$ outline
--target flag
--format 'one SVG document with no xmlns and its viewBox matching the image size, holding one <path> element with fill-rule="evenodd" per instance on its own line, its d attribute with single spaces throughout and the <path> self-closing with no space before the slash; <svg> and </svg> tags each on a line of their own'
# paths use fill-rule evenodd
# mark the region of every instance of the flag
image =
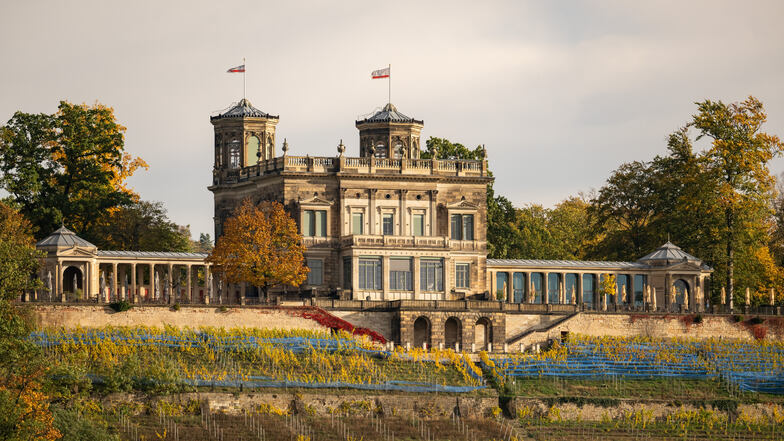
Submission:
<svg viewBox="0 0 784 441">
<path fill-rule="evenodd" d="M 371 73 L 372 79 L 389 78 L 390 76 L 390 69 L 389 67 L 381 69 L 377 70 L 376 70 Z"/>
<path fill-rule="evenodd" d="M 245 66 L 244 64 L 242 65 L 231 68 L 227 70 L 227 73 L 244 73 L 245 71 Z"/>
</svg>

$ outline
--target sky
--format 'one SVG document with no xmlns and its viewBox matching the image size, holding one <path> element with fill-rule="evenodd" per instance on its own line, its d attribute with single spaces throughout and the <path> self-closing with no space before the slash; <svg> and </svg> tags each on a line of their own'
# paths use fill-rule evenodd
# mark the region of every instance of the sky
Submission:
<svg viewBox="0 0 784 441">
<path fill-rule="evenodd" d="M 119 122 L 126 127 L 125 149 L 149 162 L 149 171 L 140 170 L 128 182 L 146 200 L 163 201 L 173 222 L 190 226 L 194 236 L 213 232 L 211 184 L 213 137 L 209 116 L 242 98 L 242 75 L 225 73 L 246 58 L 247 97 L 256 108 L 281 117 L 277 129 L 277 154 L 285 137 L 292 155 L 335 156 L 341 138 L 349 155 L 358 155 L 358 134 L 353 121 L 387 103 L 388 80 L 370 80 L 370 71 L 392 65 L 391 101 L 404 114 L 425 121 L 422 138 L 440 137 L 472 147 L 485 144 L 497 191 L 519 206 L 535 203 L 550 207 L 570 196 L 600 188 L 611 172 L 624 162 L 649 159 L 666 151 L 666 136 L 686 123 L 696 110 L 695 102 L 707 99 L 737 102 L 752 94 L 763 102 L 768 113 L 767 132 L 784 136 L 784 1 L 774 1 L 454 1 L 278 1 L 22 1 L 0 0 L 0 124 L 17 112 L 54 113 L 60 100 L 111 105 Z M 770 169 L 777 174 L 784 172 L 784 160 L 775 159 Z"/>
</svg>

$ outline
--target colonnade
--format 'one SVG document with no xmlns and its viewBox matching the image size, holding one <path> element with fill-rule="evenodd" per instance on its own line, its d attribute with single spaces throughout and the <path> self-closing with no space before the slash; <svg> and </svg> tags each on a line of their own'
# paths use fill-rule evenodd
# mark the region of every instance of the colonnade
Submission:
<svg viewBox="0 0 784 441">
<path fill-rule="evenodd" d="M 704 306 L 704 278 L 695 274 L 681 274 L 654 272 L 596 271 L 579 271 L 528 269 L 489 269 L 489 292 L 492 298 L 510 303 L 575 304 L 582 309 L 608 310 L 621 309 L 671 310 L 700 311 Z M 616 277 L 616 294 L 602 299 L 599 295 L 601 279 L 609 275 Z M 675 298 L 675 284 L 679 280 L 685 287 L 685 298 Z"/>
</svg>

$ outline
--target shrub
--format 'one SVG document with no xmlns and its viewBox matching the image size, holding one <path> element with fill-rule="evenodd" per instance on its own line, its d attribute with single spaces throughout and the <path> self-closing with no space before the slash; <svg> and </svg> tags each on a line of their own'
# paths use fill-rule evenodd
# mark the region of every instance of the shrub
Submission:
<svg viewBox="0 0 784 441">
<path fill-rule="evenodd" d="M 170 308 L 174 311 L 179 311 L 181 308 L 179 304 L 177 303 L 176 303 Z"/>
<path fill-rule="evenodd" d="M 763 323 L 765 321 L 758 316 L 756 317 L 751 318 L 746 322 L 750 325 L 758 325 Z"/>
<path fill-rule="evenodd" d="M 123 312 L 131 309 L 132 305 L 123 299 L 122 301 L 119 301 L 108 304 L 110 305 L 108 306 L 116 312 Z"/>
<path fill-rule="evenodd" d="M 694 316 L 693 323 L 696 324 L 701 324 L 703 320 L 703 318 L 701 314 L 698 314 Z"/>
<path fill-rule="evenodd" d="M 226 312 L 228 311 L 228 307 L 224 305 L 223 305 L 218 308 L 219 312 Z"/>
<path fill-rule="evenodd" d="M 737 323 L 742 321 L 743 320 L 743 316 L 741 315 L 736 315 L 733 315 L 730 317 L 731 321 Z"/>
</svg>

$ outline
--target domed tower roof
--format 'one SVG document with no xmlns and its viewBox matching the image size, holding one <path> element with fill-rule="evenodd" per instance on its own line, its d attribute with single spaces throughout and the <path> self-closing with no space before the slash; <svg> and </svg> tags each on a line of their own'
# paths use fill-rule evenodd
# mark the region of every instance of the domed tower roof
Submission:
<svg viewBox="0 0 784 441">
<path fill-rule="evenodd" d="M 264 112 L 259 109 L 252 106 L 249 100 L 244 98 L 236 104 L 215 116 L 211 116 L 211 120 L 230 118 L 258 118 L 279 119 L 279 116 L 274 116 Z"/>
<path fill-rule="evenodd" d="M 96 248 L 96 246 L 89 242 L 79 237 L 72 231 L 63 226 L 61 227 L 37 243 L 35 247 L 44 249 L 51 248 L 75 247 Z"/>
<path fill-rule="evenodd" d="M 388 103 L 380 110 L 356 120 L 355 125 L 359 129 L 360 143 L 360 157 L 372 156 L 384 158 L 407 158 L 416 159 L 420 157 L 420 134 L 424 124 L 422 120 L 418 120 L 399 112 L 393 104 Z"/>
<path fill-rule="evenodd" d="M 701 263 L 701 260 L 687 253 L 677 246 L 668 241 L 666 243 L 647 255 L 639 259 L 638 262 L 640 263 L 652 265 L 668 265 L 680 262 L 692 262 Z"/>
<path fill-rule="evenodd" d="M 361 120 L 357 120 L 355 124 L 359 125 L 365 123 L 387 122 L 400 123 L 414 123 L 423 125 L 423 121 L 412 118 L 398 111 L 394 104 L 388 103 L 380 110 L 368 117 Z"/>
</svg>

